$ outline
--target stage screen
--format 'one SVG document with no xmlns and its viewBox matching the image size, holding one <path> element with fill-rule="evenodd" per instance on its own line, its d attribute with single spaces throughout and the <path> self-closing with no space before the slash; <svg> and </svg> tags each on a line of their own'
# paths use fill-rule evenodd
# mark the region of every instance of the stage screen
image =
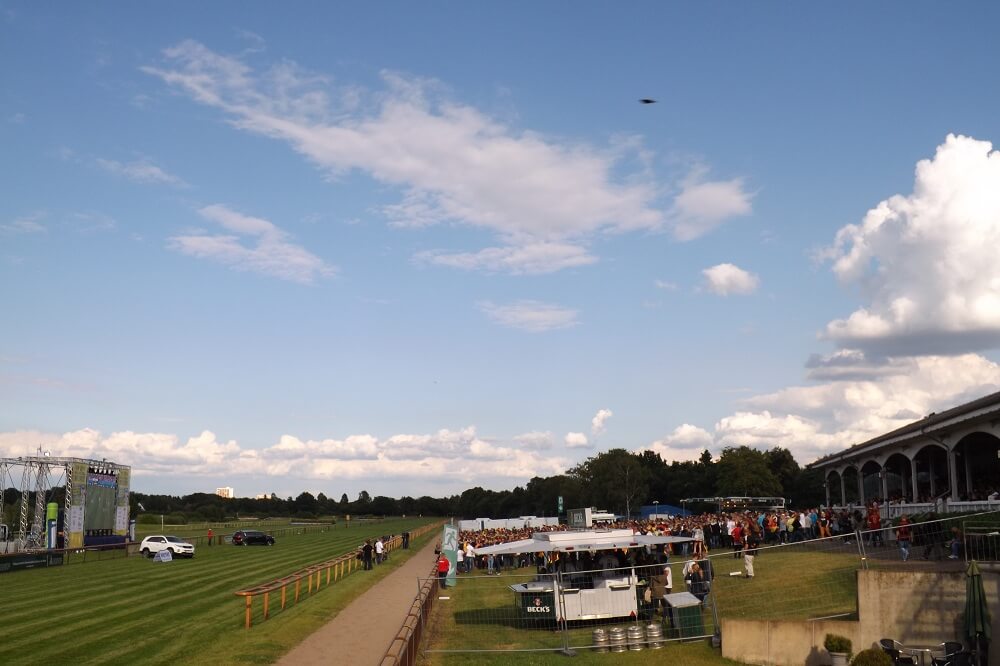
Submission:
<svg viewBox="0 0 1000 666">
<path fill-rule="evenodd" d="M 84 531 L 88 532 L 92 530 L 113 530 L 115 526 L 117 499 L 116 476 L 107 474 L 88 473 L 84 517 Z"/>
</svg>

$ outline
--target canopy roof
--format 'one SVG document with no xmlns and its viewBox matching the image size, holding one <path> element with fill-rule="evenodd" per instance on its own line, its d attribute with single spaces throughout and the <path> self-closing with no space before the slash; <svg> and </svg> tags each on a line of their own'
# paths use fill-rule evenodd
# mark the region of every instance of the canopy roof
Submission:
<svg viewBox="0 0 1000 666">
<path fill-rule="evenodd" d="M 689 542 L 694 539 L 685 537 L 646 535 L 637 534 L 625 528 L 625 530 L 598 530 L 534 533 L 531 538 L 476 549 L 476 554 L 508 554 L 538 552 L 566 552 L 611 550 L 654 545 Z"/>
</svg>

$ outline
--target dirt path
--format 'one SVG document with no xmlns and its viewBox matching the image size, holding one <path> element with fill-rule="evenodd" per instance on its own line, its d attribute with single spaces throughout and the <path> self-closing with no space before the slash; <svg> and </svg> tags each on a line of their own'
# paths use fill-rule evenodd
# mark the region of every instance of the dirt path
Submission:
<svg viewBox="0 0 1000 666">
<path fill-rule="evenodd" d="M 276 662 L 280 666 L 328 666 L 332 665 L 375 666 L 379 664 L 387 649 L 401 627 L 418 591 L 418 580 L 430 576 L 434 561 L 435 539 L 431 538 L 425 546 L 401 566 L 392 572 L 351 603 L 333 619 Z M 364 575 L 363 571 L 353 575 Z"/>
</svg>

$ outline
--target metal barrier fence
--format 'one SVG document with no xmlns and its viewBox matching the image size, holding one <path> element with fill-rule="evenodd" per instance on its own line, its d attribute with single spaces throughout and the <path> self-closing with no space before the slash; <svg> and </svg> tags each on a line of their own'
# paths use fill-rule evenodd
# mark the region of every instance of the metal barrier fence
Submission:
<svg viewBox="0 0 1000 666">
<path fill-rule="evenodd" d="M 454 586 L 437 590 L 438 599 L 435 621 L 443 624 L 436 633 L 451 636 L 448 643 L 430 648 L 425 652 L 526 652 L 561 651 L 567 653 L 583 649 L 602 648 L 593 642 L 602 635 L 604 651 L 621 651 L 660 647 L 666 642 L 710 637 L 717 633 L 718 621 L 710 586 L 694 590 L 697 595 L 688 593 L 683 580 L 683 563 L 633 564 L 607 569 L 577 568 L 578 564 L 557 566 L 554 573 L 537 573 L 534 567 L 519 567 L 516 560 L 514 570 L 499 574 L 459 575 Z M 670 568 L 673 576 L 673 603 L 665 604 L 651 593 L 650 582 L 654 576 L 662 574 L 665 566 Z M 435 579 L 423 579 L 420 588 L 439 585 Z"/>
<path fill-rule="evenodd" d="M 618 651 L 657 648 L 679 640 L 714 638 L 720 635 L 720 618 L 819 620 L 857 617 L 857 572 L 859 568 L 905 566 L 923 570 L 926 566 L 962 567 L 965 559 L 997 560 L 1000 550 L 1000 512 L 940 518 L 910 524 L 910 542 L 897 540 L 899 525 L 810 539 L 804 531 L 788 542 L 760 546 L 749 563 L 743 550 L 717 548 L 705 557 L 694 559 L 682 545 L 663 552 L 638 548 L 618 552 L 619 562 L 612 572 L 579 566 L 584 554 L 560 554 L 561 559 L 538 559 L 532 554 L 498 557 L 491 571 L 477 558 L 474 572 L 458 574 L 455 586 L 439 590 L 434 610 L 435 644 L 424 648 L 429 653 L 528 652 L 589 650 Z M 587 596 L 616 576 L 621 596 L 606 613 L 585 612 Z M 663 602 L 645 596 L 653 577 L 666 567 L 670 568 L 673 594 Z M 704 584 L 691 585 L 687 575 L 693 561 L 706 573 Z M 686 592 L 697 593 L 694 605 L 689 600 L 675 595 Z M 433 579 L 423 579 L 420 588 L 434 584 Z M 908 564 L 902 564 L 906 544 Z"/>
</svg>

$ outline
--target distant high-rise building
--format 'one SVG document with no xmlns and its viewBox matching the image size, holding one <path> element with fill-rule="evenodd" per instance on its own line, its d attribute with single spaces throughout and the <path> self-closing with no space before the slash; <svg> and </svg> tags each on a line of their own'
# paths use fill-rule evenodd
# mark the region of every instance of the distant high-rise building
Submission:
<svg viewBox="0 0 1000 666">
<path fill-rule="evenodd" d="M 231 487 L 222 487 L 220 488 L 216 488 L 215 493 L 218 496 L 223 498 L 230 499 L 234 498 L 234 489 Z"/>
<path fill-rule="evenodd" d="M 258 500 L 266 500 L 270 498 L 270 495 L 266 493 L 263 493 L 255 495 L 255 499 Z"/>
</svg>

